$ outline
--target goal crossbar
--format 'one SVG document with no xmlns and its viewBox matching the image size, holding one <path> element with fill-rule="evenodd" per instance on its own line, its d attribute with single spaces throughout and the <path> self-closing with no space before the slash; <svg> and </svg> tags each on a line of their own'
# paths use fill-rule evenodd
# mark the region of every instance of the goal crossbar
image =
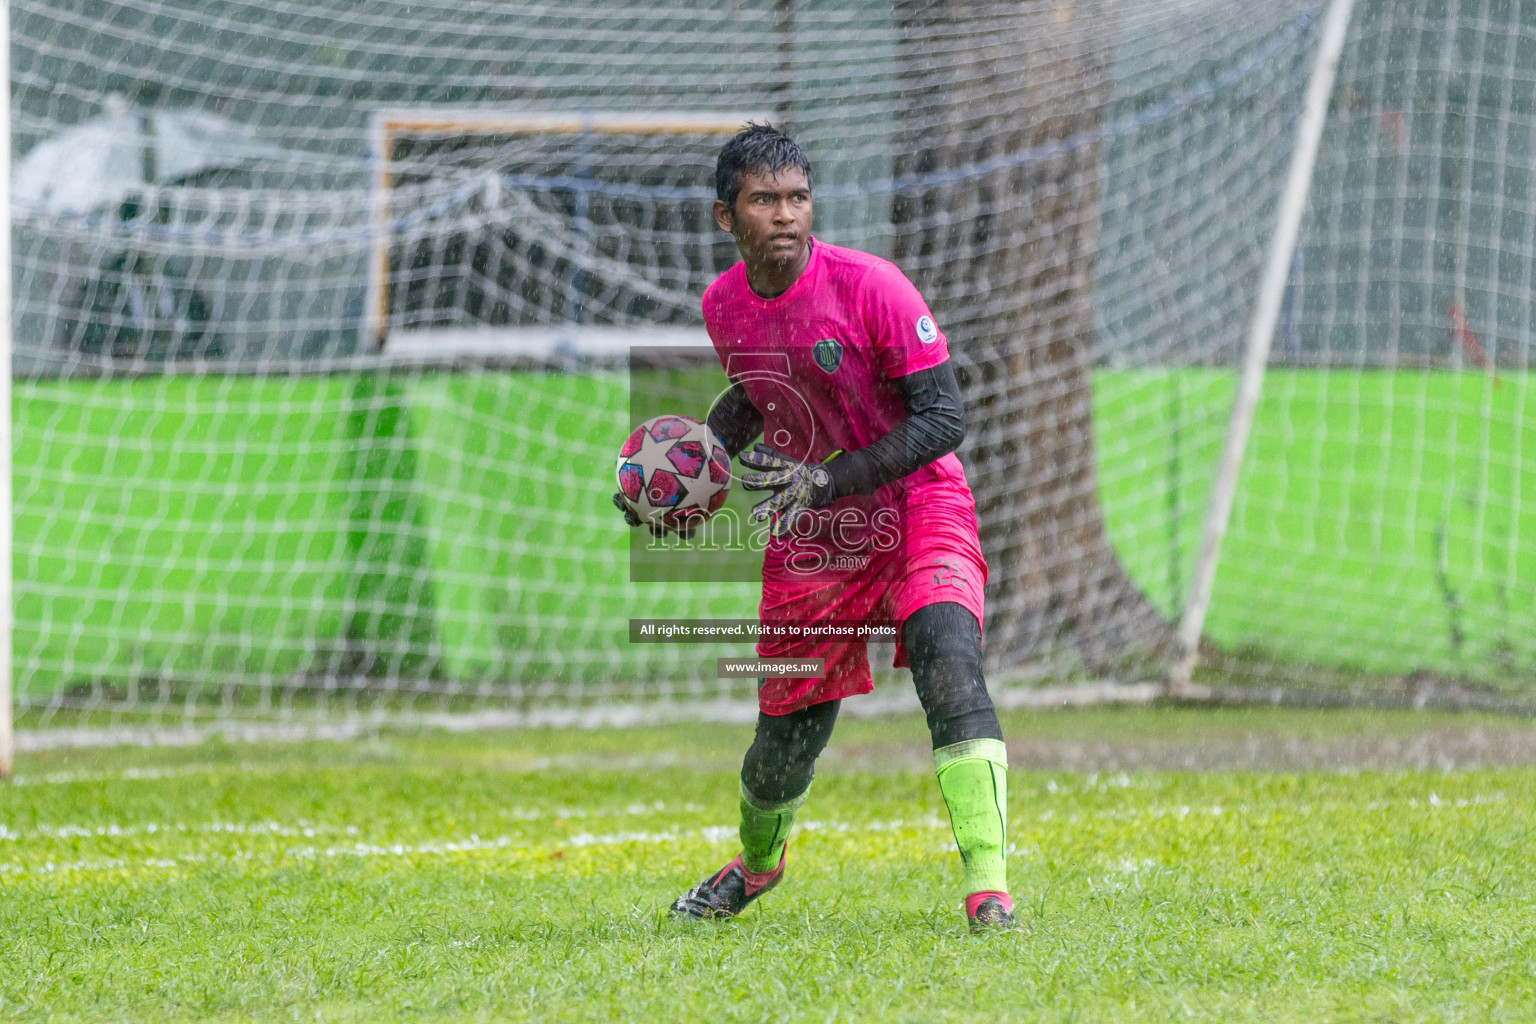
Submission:
<svg viewBox="0 0 1536 1024">
<path fill-rule="evenodd" d="M 401 108 L 376 111 L 370 123 L 373 201 L 371 211 L 373 241 L 364 336 L 381 349 L 388 331 L 389 259 L 391 210 L 390 193 L 394 183 L 393 145 L 400 137 L 443 137 L 530 134 L 567 135 L 615 135 L 649 137 L 684 136 L 732 136 L 757 115 L 713 112 L 671 112 L 660 114 L 606 111 L 506 112 L 436 108 Z"/>
</svg>

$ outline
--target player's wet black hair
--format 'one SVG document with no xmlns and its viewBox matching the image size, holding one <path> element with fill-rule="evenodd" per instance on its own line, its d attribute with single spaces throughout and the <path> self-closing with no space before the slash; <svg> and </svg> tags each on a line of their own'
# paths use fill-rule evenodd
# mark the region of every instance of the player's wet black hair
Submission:
<svg viewBox="0 0 1536 1024">
<path fill-rule="evenodd" d="M 787 168 L 795 168 L 805 172 L 808 184 L 812 178 L 811 166 L 803 151 L 793 139 L 774 125 L 749 122 L 720 150 L 715 175 L 716 196 L 733 209 L 741 187 L 742 172 L 763 171 L 775 175 Z"/>
</svg>

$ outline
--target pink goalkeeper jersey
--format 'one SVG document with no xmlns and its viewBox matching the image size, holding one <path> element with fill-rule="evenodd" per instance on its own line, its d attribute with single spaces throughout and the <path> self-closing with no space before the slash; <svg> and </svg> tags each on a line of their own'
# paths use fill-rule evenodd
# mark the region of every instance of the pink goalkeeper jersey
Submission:
<svg viewBox="0 0 1536 1024">
<path fill-rule="evenodd" d="M 706 327 L 727 375 L 740 382 L 764 419 L 764 442 L 792 457 L 819 462 L 838 449 L 853 451 L 875 442 L 907 417 L 903 401 L 888 380 L 937 366 L 948 358 L 947 345 L 920 293 L 893 263 L 870 254 L 813 240 L 808 268 L 781 296 L 765 300 L 751 291 L 743 262 L 736 263 L 707 288 L 702 299 Z M 880 505 L 919 487 L 925 500 L 952 498 L 973 509 L 973 500 L 959 460 L 951 452 L 877 492 Z M 832 507 L 861 501 L 857 496 L 848 496 Z"/>
</svg>

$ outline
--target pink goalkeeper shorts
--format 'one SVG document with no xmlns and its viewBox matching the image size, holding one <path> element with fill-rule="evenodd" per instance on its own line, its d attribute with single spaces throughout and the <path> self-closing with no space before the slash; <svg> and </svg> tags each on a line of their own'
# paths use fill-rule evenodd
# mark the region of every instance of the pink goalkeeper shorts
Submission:
<svg viewBox="0 0 1536 1024">
<path fill-rule="evenodd" d="M 892 552 L 853 572 L 817 574 L 811 579 L 789 573 L 770 547 L 765 560 L 763 590 L 759 613 L 766 635 L 772 627 L 802 627 L 820 622 L 894 624 L 897 628 L 893 667 L 907 667 L 907 652 L 900 639 L 900 626 L 913 611 L 931 604 L 953 602 L 968 608 L 980 622 L 984 622 L 984 591 L 988 570 L 980 548 L 973 502 L 967 492 L 963 501 L 931 500 L 912 503 L 907 519 L 904 549 Z M 769 677 L 759 687 L 759 707 L 767 715 L 782 715 L 818 703 L 873 691 L 866 639 L 800 638 L 767 635 L 756 644 L 758 657 L 825 658 L 825 678 Z"/>
</svg>

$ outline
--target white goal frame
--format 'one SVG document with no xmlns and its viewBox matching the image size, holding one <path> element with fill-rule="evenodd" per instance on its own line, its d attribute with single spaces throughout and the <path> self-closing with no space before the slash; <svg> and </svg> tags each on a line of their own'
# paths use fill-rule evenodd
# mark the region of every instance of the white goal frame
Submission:
<svg viewBox="0 0 1536 1024">
<path fill-rule="evenodd" d="M 1207 510 L 1195 567 L 1178 629 L 1178 652 L 1167 678 L 1168 695 L 1174 698 L 1190 698 L 1202 696 L 1191 684 L 1223 542 L 1235 499 L 1237 482 L 1262 387 L 1302 219 L 1306 207 L 1337 68 L 1342 55 L 1354 0 L 1331 0 L 1324 19 L 1319 51 L 1310 78 L 1277 218 L 1246 338 L 1244 360 Z"/>
<path fill-rule="evenodd" d="M 0 362 L 0 408 L 5 414 L 0 420 L 0 507 L 5 512 L 0 517 L 0 780 L 8 779 L 12 769 L 14 747 L 13 722 L 13 638 L 14 600 L 12 542 L 13 531 L 11 390 L 13 338 L 11 307 L 12 257 L 10 185 L 11 175 L 10 62 L 10 0 L 0 1 L 0 83 L 0 137 L 5 141 L 0 150 L 0 224 L 5 227 L 0 247 Z"/>
<path fill-rule="evenodd" d="M 393 108 L 374 112 L 370 131 L 372 170 L 370 215 L 372 247 L 369 270 L 364 331 L 364 339 L 375 351 L 382 350 L 386 341 L 389 292 L 388 271 L 393 170 L 390 155 L 394 140 L 403 136 L 434 136 L 548 133 L 554 135 L 606 134 L 719 136 L 723 140 L 736 134 L 749 120 L 765 120 L 762 113 L 691 112 L 641 113 L 566 111 L 554 112 L 501 112 L 475 108 Z"/>
</svg>

